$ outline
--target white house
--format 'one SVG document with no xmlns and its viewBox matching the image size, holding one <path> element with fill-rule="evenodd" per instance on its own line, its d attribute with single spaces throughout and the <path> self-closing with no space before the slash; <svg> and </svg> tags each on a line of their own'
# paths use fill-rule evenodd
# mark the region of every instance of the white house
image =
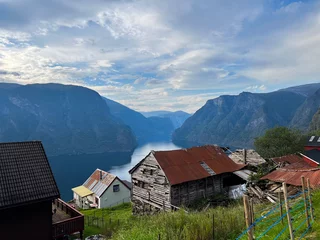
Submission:
<svg viewBox="0 0 320 240">
<path fill-rule="evenodd" d="M 74 193 L 74 201 L 76 205 L 80 208 L 84 209 L 93 208 L 103 208 L 115 206 L 122 203 L 130 202 L 130 187 L 115 175 L 99 169 L 96 169 L 86 181 L 82 185 L 72 189 Z"/>
</svg>

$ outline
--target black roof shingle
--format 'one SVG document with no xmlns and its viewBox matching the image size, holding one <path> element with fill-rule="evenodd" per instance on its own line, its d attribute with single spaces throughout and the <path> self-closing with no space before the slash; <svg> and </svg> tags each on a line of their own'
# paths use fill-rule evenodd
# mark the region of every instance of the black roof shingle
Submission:
<svg viewBox="0 0 320 240">
<path fill-rule="evenodd" d="M 37 141 L 30 142 L 0 143 L 0 209 L 13 207 L 41 201 L 54 199 L 60 197 L 60 194 L 45 152 L 41 142 Z"/>
</svg>

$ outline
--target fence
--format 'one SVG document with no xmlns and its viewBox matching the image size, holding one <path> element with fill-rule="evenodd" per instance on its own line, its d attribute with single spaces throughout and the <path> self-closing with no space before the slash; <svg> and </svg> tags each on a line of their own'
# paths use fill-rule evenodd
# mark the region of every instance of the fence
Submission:
<svg viewBox="0 0 320 240">
<path fill-rule="evenodd" d="M 250 240 L 257 239 L 280 239 L 278 240 L 287 239 L 293 240 L 296 239 L 301 239 L 306 236 L 306 235 L 313 225 L 314 219 L 314 214 L 312 204 L 312 197 L 309 179 L 307 179 L 307 186 L 306 186 L 304 177 L 301 178 L 302 186 L 302 191 L 292 196 L 288 196 L 286 183 L 283 183 L 283 195 L 284 201 L 281 201 L 281 196 L 279 193 L 279 202 L 275 205 L 259 211 L 258 212 L 254 212 L 252 201 L 249 201 L 248 196 L 244 196 L 244 201 L 245 217 L 247 229 L 242 232 L 237 238 L 236 240 L 241 240 L 246 239 Z"/>
</svg>

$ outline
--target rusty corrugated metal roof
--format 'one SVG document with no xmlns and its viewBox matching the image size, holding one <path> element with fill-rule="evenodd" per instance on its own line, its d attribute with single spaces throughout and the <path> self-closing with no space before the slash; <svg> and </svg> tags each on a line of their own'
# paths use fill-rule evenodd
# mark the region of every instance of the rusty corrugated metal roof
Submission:
<svg viewBox="0 0 320 240">
<path fill-rule="evenodd" d="M 301 178 L 303 175 L 306 179 L 308 178 L 310 179 L 310 183 L 312 187 L 316 187 L 320 186 L 320 168 L 315 168 L 311 166 L 306 162 L 304 160 L 300 160 L 300 161 L 274 171 L 268 174 L 261 178 L 263 180 L 270 180 L 276 182 L 285 182 L 288 184 L 297 186 L 301 186 Z"/>
<path fill-rule="evenodd" d="M 272 160 L 276 163 L 285 163 L 292 164 L 298 162 L 302 160 L 302 157 L 299 155 L 295 154 L 291 154 L 289 155 L 288 155 L 280 157 L 272 158 Z"/>
<path fill-rule="evenodd" d="M 84 182 L 83 186 L 87 187 L 89 189 L 96 194 L 96 195 L 101 196 L 114 180 L 117 177 L 112 174 L 102 170 L 98 169 L 96 169 L 88 179 Z"/>
<path fill-rule="evenodd" d="M 216 146 L 203 146 L 201 147 L 195 147 L 187 149 L 183 149 L 168 151 L 157 151 L 153 152 L 154 156 L 165 173 L 171 185 L 173 185 L 185 182 L 201 179 L 208 177 L 212 175 L 212 171 L 206 170 L 204 166 L 206 164 L 215 174 L 219 174 L 229 172 L 233 172 L 241 169 L 246 165 L 242 164 L 237 164 L 232 161 L 223 151 L 220 147 Z"/>
</svg>

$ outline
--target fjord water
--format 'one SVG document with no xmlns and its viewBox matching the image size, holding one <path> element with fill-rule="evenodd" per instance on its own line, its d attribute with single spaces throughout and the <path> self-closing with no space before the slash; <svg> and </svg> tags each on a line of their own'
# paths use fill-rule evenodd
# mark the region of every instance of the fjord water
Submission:
<svg viewBox="0 0 320 240">
<path fill-rule="evenodd" d="M 97 168 L 113 173 L 123 180 L 130 180 L 129 170 L 145 157 L 151 150 L 172 150 L 180 148 L 180 147 L 170 142 L 154 142 L 152 143 L 147 143 L 136 148 L 133 153 L 112 153 L 90 154 L 72 155 L 54 156 L 48 157 L 49 161 L 63 200 L 67 201 L 72 199 L 72 188 L 83 184 L 86 179 L 90 176 L 93 171 Z"/>
</svg>

